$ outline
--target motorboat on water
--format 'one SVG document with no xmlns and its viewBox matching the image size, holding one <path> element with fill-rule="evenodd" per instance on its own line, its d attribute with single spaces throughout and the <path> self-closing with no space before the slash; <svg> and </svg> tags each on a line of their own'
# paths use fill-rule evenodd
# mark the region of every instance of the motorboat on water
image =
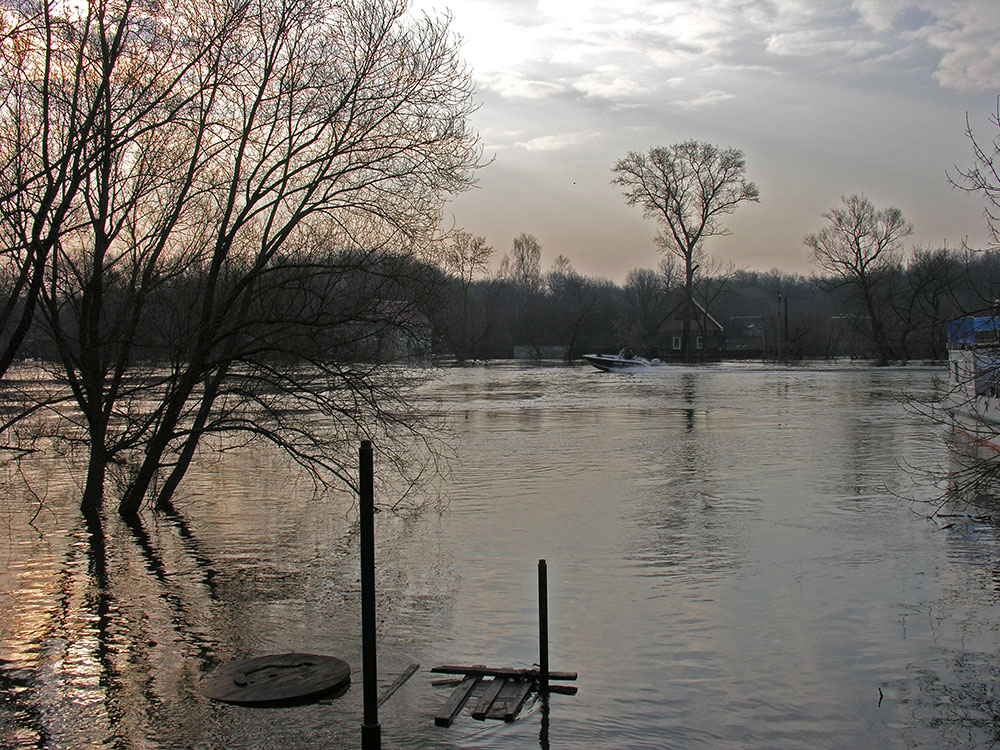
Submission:
<svg viewBox="0 0 1000 750">
<path fill-rule="evenodd" d="M 585 360 L 598 369 L 604 371 L 629 371 L 640 370 L 660 365 L 660 359 L 648 359 L 636 355 L 630 350 L 623 350 L 616 354 L 586 354 L 582 355 Z"/>
<path fill-rule="evenodd" d="M 1000 450 L 1000 317 L 994 316 L 979 317 L 969 316 L 950 321 L 948 325 L 949 385 L 945 406 L 951 416 L 953 429 Z"/>
</svg>

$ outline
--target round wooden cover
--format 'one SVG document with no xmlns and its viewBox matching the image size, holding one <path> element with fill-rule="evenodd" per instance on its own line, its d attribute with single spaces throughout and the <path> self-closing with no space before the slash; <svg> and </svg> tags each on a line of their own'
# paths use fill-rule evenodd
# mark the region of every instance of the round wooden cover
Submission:
<svg viewBox="0 0 1000 750">
<path fill-rule="evenodd" d="M 203 693 L 211 699 L 240 705 L 266 705 L 310 702 L 346 687 L 350 682 L 350 666 L 337 657 L 302 653 L 288 653 L 259 657 L 226 665 L 205 676 L 201 683 Z"/>
</svg>

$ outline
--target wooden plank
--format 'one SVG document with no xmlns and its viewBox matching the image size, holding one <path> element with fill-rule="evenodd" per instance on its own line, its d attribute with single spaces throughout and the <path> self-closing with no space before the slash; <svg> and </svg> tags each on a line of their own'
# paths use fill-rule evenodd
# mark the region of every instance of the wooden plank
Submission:
<svg viewBox="0 0 1000 750">
<path fill-rule="evenodd" d="M 579 689 L 575 686 L 557 685 L 550 684 L 548 687 L 548 692 L 553 693 L 567 695 L 576 695 Z"/>
<path fill-rule="evenodd" d="M 486 719 L 501 719 L 507 722 L 513 722 L 531 691 L 537 686 L 534 680 L 508 680 L 487 714 Z"/>
<path fill-rule="evenodd" d="M 433 680 L 429 683 L 433 686 L 456 686 L 462 682 L 465 678 L 464 676 L 455 676 L 453 677 L 449 677 Z"/>
<path fill-rule="evenodd" d="M 482 678 L 478 676 L 472 676 L 465 679 L 452 693 L 444 705 L 435 717 L 435 726 L 449 727 L 460 712 L 474 689 Z"/>
<path fill-rule="evenodd" d="M 430 672 L 446 674 L 458 674 L 470 676 L 480 676 L 526 678 L 537 677 L 539 673 L 538 669 L 493 668 L 478 665 L 472 666 L 443 665 L 431 668 Z M 562 672 L 550 671 L 548 675 L 550 680 L 575 681 L 578 677 L 577 672 Z"/>
<path fill-rule="evenodd" d="M 395 680 L 378 699 L 378 706 L 381 706 L 419 669 L 419 664 L 413 662 Z"/>
<path fill-rule="evenodd" d="M 502 689 L 507 683 L 507 679 L 502 677 L 496 677 L 488 684 L 486 689 L 473 711 L 472 716 L 474 719 L 483 720 L 486 716 L 495 700 Z"/>
<path fill-rule="evenodd" d="M 579 689 L 575 686 L 554 684 L 550 683 L 547 692 L 566 695 L 576 695 Z M 455 676 L 430 681 L 430 684 L 435 687 L 446 686 L 458 686 L 465 678 L 461 676 Z M 531 679 L 530 675 L 524 679 Z"/>
</svg>

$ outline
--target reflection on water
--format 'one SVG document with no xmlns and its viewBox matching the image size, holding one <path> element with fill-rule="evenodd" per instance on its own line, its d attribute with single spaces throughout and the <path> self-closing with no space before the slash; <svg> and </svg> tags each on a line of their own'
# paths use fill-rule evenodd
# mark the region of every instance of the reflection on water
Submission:
<svg viewBox="0 0 1000 750">
<path fill-rule="evenodd" d="M 902 392 L 930 392 L 932 370 L 782 369 L 743 366 L 664 367 L 642 374 L 606 374 L 583 368 L 473 367 L 446 371 L 426 388 L 426 408 L 451 414 L 457 455 L 443 488 L 447 500 L 410 514 L 380 513 L 376 521 L 381 684 L 384 688 L 412 661 L 425 666 L 383 707 L 380 718 L 387 748 L 956 747 L 995 743 L 998 531 L 983 513 L 929 521 L 920 500 L 935 497 L 939 488 L 905 468 L 946 464 L 945 432 L 900 406 Z M 348 495 L 315 496 L 286 465 L 266 454 L 245 452 L 198 466 L 172 514 L 150 515 L 136 528 L 111 519 L 102 530 L 83 525 L 71 483 L 50 480 L 43 513 L 28 527 L 36 508 L 8 500 L 2 507 L 8 531 L 0 547 L 0 746 L 20 748 L 358 747 L 361 720 L 359 583 L 355 507 Z M 444 662 L 527 667 L 537 660 L 536 559 L 548 559 L 552 667 L 580 672 L 579 695 L 534 702 L 512 725 L 461 718 L 448 730 L 433 726 L 433 716 L 449 689 L 434 686 L 426 668 Z M 299 708 L 249 709 L 210 703 L 197 690 L 200 676 L 225 661 L 285 651 L 329 653 L 347 660 L 356 671 L 353 688 L 341 699 Z"/>
</svg>

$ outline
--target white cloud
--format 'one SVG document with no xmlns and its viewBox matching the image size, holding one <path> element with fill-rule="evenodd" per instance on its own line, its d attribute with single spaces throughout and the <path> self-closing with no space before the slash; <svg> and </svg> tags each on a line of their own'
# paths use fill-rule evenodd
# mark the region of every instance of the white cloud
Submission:
<svg viewBox="0 0 1000 750">
<path fill-rule="evenodd" d="M 1000 87 L 1000 48 L 997 41 L 1000 36 L 1000 13 L 995 0 L 966 0 L 935 5 L 935 10 L 941 14 L 935 23 L 924 28 L 918 33 L 925 37 L 929 46 L 941 52 L 941 59 L 934 77 L 942 86 L 959 90 L 974 90 L 997 91 Z"/>
<path fill-rule="evenodd" d="M 574 89 L 582 93 L 587 97 L 614 100 L 627 99 L 638 95 L 647 90 L 643 84 L 631 77 L 618 66 L 607 65 L 599 67 L 591 73 L 582 75 L 573 84 Z"/>
<path fill-rule="evenodd" d="M 852 0 L 851 7 L 859 16 L 864 24 L 878 32 L 892 31 L 894 22 L 899 14 L 909 6 L 914 6 L 913 0 Z"/>
<path fill-rule="evenodd" d="M 684 65 L 717 57 L 724 44 L 735 13 L 738 17 L 746 0 L 721 0 L 710 7 L 699 0 L 620 0 L 612 5 L 602 0 L 543 0 L 526 4 L 500 0 L 465 0 L 454 12 L 454 28 L 465 39 L 464 53 L 479 83 L 504 96 L 514 97 L 555 95 L 561 87 L 525 86 L 525 82 L 558 81 L 591 97 L 628 99 L 640 90 L 654 90 L 671 66 Z M 606 71 L 607 65 L 617 65 L 627 72 L 609 77 Z M 420 9 L 432 8 L 435 0 L 417 0 Z"/>
<path fill-rule="evenodd" d="M 516 99 L 540 100 L 566 93 L 566 86 L 556 81 L 531 79 L 522 74 L 515 72 L 493 74 L 479 79 L 479 87 L 484 90 L 492 91 L 504 98 Z"/>
<path fill-rule="evenodd" d="M 737 98 L 735 94 L 717 90 L 711 90 L 698 95 L 690 99 L 676 102 L 682 108 L 690 109 L 714 105 Z"/>
<path fill-rule="evenodd" d="M 885 45 L 875 40 L 865 40 L 848 36 L 835 35 L 825 30 L 808 29 L 794 32 L 774 34 L 766 40 L 766 48 L 768 52 L 776 55 L 814 58 L 847 58 L 853 60 L 868 57 L 885 49 Z"/>
<path fill-rule="evenodd" d="M 600 137 L 598 133 L 581 131 L 577 132 L 558 133 L 541 136 L 525 141 L 516 142 L 514 145 L 528 151 L 539 152 L 550 152 L 571 149 Z"/>
</svg>

